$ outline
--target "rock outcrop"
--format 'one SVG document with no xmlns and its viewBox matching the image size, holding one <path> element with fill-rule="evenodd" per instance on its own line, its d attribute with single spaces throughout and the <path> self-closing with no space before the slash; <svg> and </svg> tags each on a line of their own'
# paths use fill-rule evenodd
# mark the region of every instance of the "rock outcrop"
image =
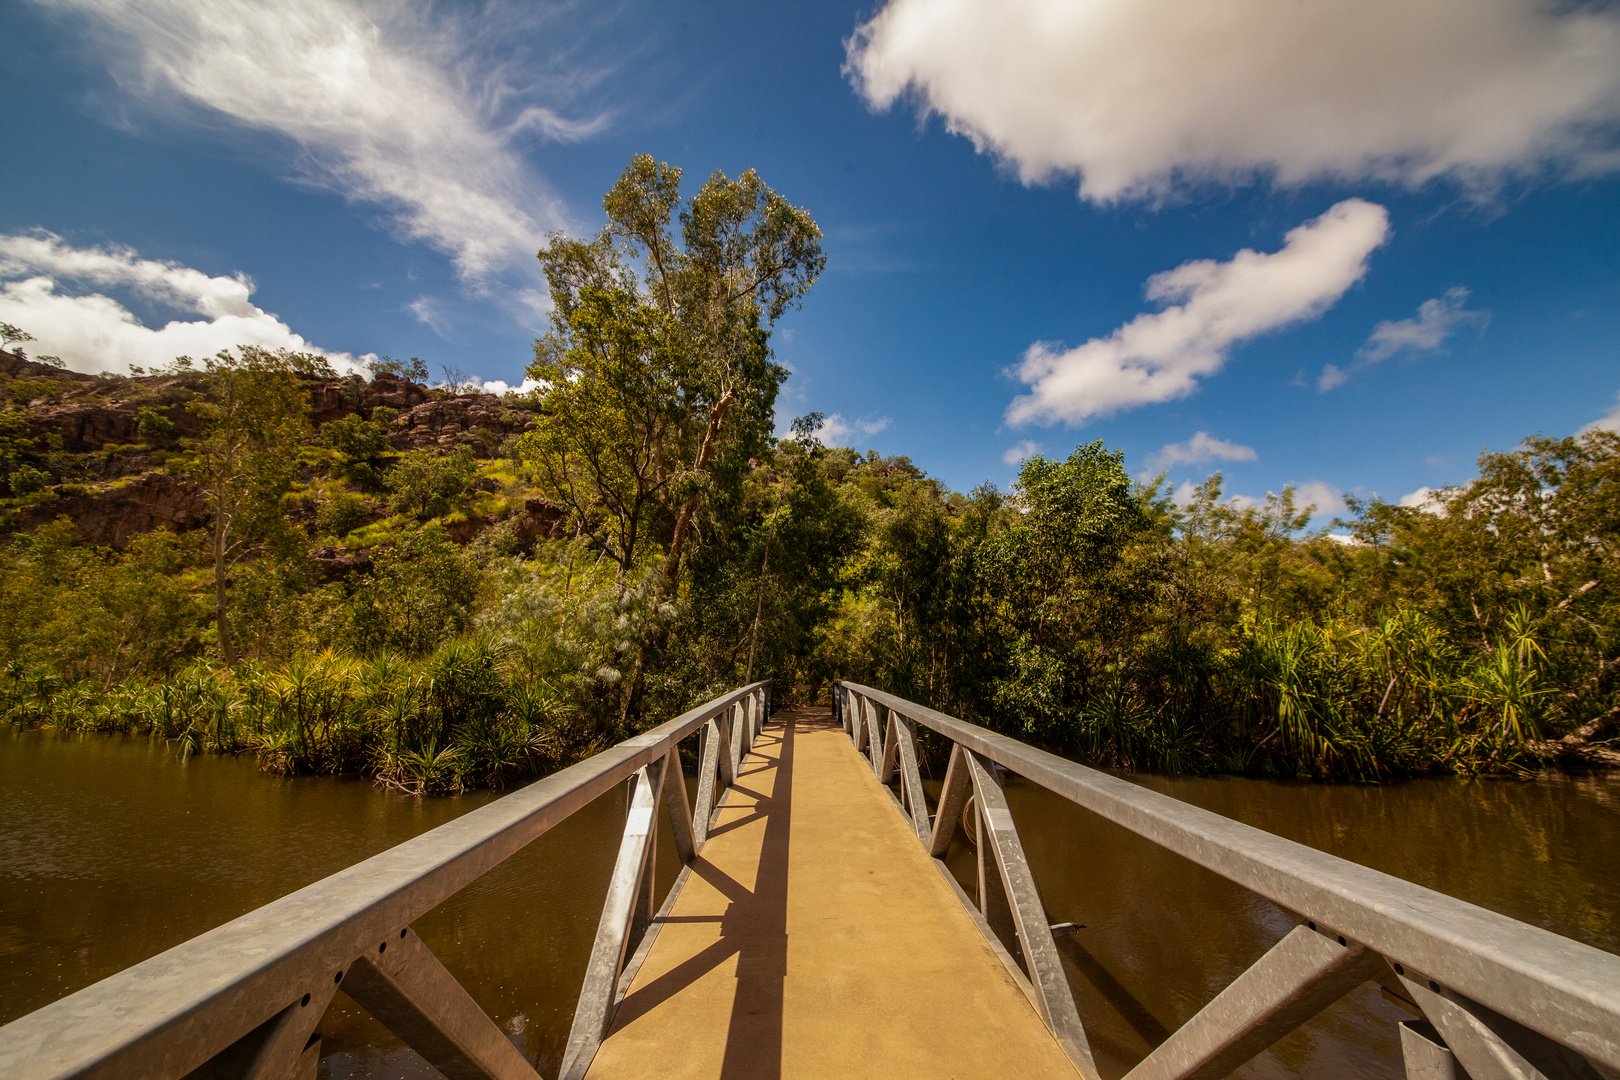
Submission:
<svg viewBox="0 0 1620 1080">
<path fill-rule="evenodd" d="M 481 394 L 445 398 L 421 403 L 401 414 L 389 438 L 393 447 L 400 450 L 450 447 L 466 442 L 478 457 L 493 457 L 501 441 L 507 435 L 520 433 L 532 426 L 532 414 L 508 408 L 495 395 Z"/>
<path fill-rule="evenodd" d="M 202 525 L 206 518 L 206 501 L 199 485 L 163 472 L 149 472 L 128 483 L 85 495 L 68 495 L 12 510 L 12 525 L 29 531 L 65 515 L 75 523 L 75 542 L 123 548 L 136 534 L 160 527 L 182 532 Z"/>
</svg>

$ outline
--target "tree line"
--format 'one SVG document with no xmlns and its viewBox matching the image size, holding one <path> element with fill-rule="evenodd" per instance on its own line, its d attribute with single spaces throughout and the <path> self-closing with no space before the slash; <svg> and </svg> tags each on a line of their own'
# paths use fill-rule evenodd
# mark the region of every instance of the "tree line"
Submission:
<svg viewBox="0 0 1620 1080">
<path fill-rule="evenodd" d="M 1 389 L 0 460 L 8 513 L 113 489 L 138 467 L 185 478 L 206 506 L 199 529 L 146 531 L 119 550 L 78 543 L 70 516 L 11 536 L 0 551 L 0 707 L 13 722 L 161 734 L 187 749 L 257 752 L 266 767 L 288 772 L 360 772 L 417 793 L 501 784 L 572 761 L 752 677 L 805 686 L 853 677 L 1091 763 L 1112 767 L 1369 781 L 1430 772 L 1525 772 L 1550 763 L 1612 765 L 1605 741 L 1617 717 L 1615 547 L 1620 528 L 1620 436 L 1601 430 L 1483 455 L 1478 478 L 1421 509 L 1352 500 L 1345 541 L 1317 528 L 1291 490 L 1239 509 L 1212 476 L 1186 504 L 1126 473 L 1121 453 L 1093 441 L 1061 459 L 1027 458 L 1011 490 L 952 491 L 905 458 L 820 445 L 816 413 L 778 439 L 775 403 L 786 372 L 772 357 L 773 325 L 806 296 L 825 264 L 816 223 L 753 174 L 712 176 L 684 199 L 679 170 L 639 155 L 604 199 L 608 225 L 589 241 L 555 235 L 539 254 L 555 306 L 528 373 L 540 389 L 496 403 L 504 430 L 441 445 L 404 447 L 399 408 L 373 403 L 314 356 L 249 348 L 68 394 L 54 365 L 14 364 Z M 45 403 L 86 393 L 141 406 L 136 441 L 72 453 L 32 420 Z M 310 403 L 317 385 L 352 389 L 354 408 L 317 424 Z M 423 381 L 426 365 L 383 360 L 377 378 Z M 449 377 L 428 399 L 454 404 L 472 391 Z"/>
</svg>

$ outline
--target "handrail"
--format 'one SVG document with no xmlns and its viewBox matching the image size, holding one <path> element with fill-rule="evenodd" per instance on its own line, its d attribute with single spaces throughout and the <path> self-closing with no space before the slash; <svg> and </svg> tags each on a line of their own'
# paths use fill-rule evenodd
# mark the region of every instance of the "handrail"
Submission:
<svg viewBox="0 0 1620 1080">
<path fill-rule="evenodd" d="M 835 696 L 839 716 L 858 743 L 879 740 L 873 705 L 891 712 L 887 745 L 896 739 L 896 716 L 931 729 L 954 744 L 952 770 L 960 753 L 984 758 L 1288 909 L 1346 948 L 1359 947 L 1384 958 L 1377 977 L 1412 999 L 1461 1057 L 1487 1053 L 1466 1043 L 1477 1036 L 1499 1059 L 1507 1048 L 1532 1064 L 1546 1048 L 1519 1025 L 1610 1069 L 1620 1069 L 1620 957 L 1604 951 L 1193 806 L 891 694 L 855 683 L 837 682 Z M 1535 1066 L 1552 1075 L 1595 1075 L 1584 1062 Z M 1465 1064 L 1476 1080 L 1498 1074 L 1479 1062 Z M 942 855 L 939 828 L 955 829 L 953 820 L 935 823 L 933 854 Z M 887 752 L 879 778 L 887 782 L 895 757 Z M 855 731 L 865 720 L 874 728 L 866 737 Z M 940 818 L 954 781 L 948 775 Z M 955 780 L 956 792 L 966 792 L 965 781 Z"/>
<path fill-rule="evenodd" d="M 13 1080 L 59 1080 L 82 1077 L 182 1077 L 328 989 L 359 963 L 373 964 L 390 941 L 406 941 L 409 924 L 593 800 L 675 752 L 677 743 L 735 708 L 756 725 L 768 702 L 768 685 L 758 681 L 717 698 L 652 729 L 288 895 L 0 1027 L 0 1075 Z M 428 954 L 421 978 L 440 983 L 449 975 Z M 295 1059 L 318 1018 L 316 1014 L 293 1052 Z M 257 1066 L 235 1071 L 255 1075 Z"/>
</svg>

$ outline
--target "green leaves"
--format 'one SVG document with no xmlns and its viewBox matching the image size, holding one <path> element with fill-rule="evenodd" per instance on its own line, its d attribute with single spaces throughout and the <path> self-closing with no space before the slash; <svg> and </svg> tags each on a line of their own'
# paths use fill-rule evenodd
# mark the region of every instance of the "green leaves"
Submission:
<svg viewBox="0 0 1620 1080">
<path fill-rule="evenodd" d="M 447 513 L 459 498 L 465 495 L 477 474 L 477 464 L 470 450 L 464 447 L 459 447 L 447 455 L 425 450 L 413 451 L 403 455 L 386 475 L 386 485 L 391 493 L 390 506 L 397 513 L 411 514 L 423 520 Z"/>
<path fill-rule="evenodd" d="M 788 306 L 798 303 L 825 265 L 819 231 L 807 213 L 786 203 L 750 170 L 734 181 L 716 172 L 684 207 L 680 198 L 680 169 L 638 154 L 603 200 L 609 223 L 593 241 L 553 235 L 540 255 L 555 306 L 550 333 L 537 342 L 528 375 L 544 384 L 539 428 L 524 439 L 520 449 L 548 497 L 570 508 L 576 534 L 591 535 L 625 575 L 635 568 L 650 542 L 664 542 L 666 587 L 673 589 L 688 533 L 700 505 L 711 496 L 717 466 L 761 453 L 769 436 L 774 400 L 786 370 L 770 361 L 770 327 Z"/>
</svg>

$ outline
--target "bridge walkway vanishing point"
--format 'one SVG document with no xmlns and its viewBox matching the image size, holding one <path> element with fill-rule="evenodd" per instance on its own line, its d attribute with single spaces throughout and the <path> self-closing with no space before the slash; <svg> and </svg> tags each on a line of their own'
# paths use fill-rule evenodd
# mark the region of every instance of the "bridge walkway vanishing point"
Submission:
<svg viewBox="0 0 1620 1080">
<path fill-rule="evenodd" d="M 669 1078 L 975 1077 L 1076 1076 L 1068 1059 L 972 918 L 829 710 L 804 708 L 778 712 L 757 741 L 678 893 L 625 976 L 632 981 L 587 1076 L 593 1080 L 656 1075 Z"/>
</svg>

